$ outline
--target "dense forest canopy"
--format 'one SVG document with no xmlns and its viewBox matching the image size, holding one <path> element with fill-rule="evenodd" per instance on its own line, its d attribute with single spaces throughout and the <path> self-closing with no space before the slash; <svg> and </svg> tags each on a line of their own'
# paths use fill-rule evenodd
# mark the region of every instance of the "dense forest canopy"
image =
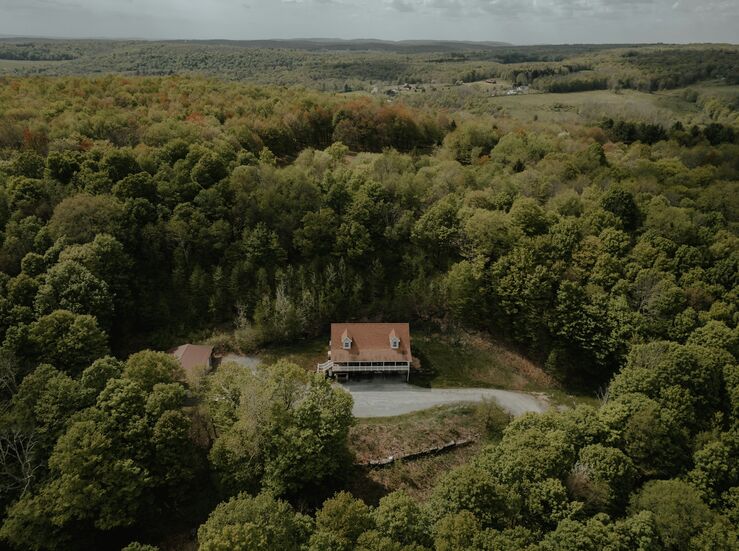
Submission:
<svg viewBox="0 0 739 551">
<path fill-rule="evenodd" d="M 159 542 L 174 525 L 196 526 L 201 549 L 405 550 L 736 549 L 739 518 L 739 194 L 739 146 L 735 47 L 568 48 L 530 49 L 530 59 L 490 46 L 489 74 L 532 84 L 589 89 L 577 80 L 614 64 L 625 73 L 610 72 L 603 93 L 620 100 L 620 87 L 657 91 L 713 79 L 711 87 L 687 88 L 666 99 L 695 105 L 690 113 L 665 105 L 660 122 L 607 110 L 576 119 L 541 118 L 471 106 L 448 90 L 394 100 L 365 93 L 337 94 L 295 86 L 277 87 L 196 75 L 0 76 L 0 474 L 1 538 L 16 549 L 118 549 L 135 539 Z M 601 404 L 517 418 L 468 464 L 443 476 L 425 502 L 396 491 L 369 506 L 346 491 L 352 460 L 347 444 L 352 399 L 340 389 L 284 361 L 254 373 L 230 364 L 195 380 L 162 351 L 189 335 L 228 326 L 237 330 L 221 345 L 246 351 L 324 334 L 329 321 L 403 319 L 413 323 L 492 334 L 523 351 L 565 387 L 601 393 Z M 82 73 L 90 50 L 113 61 L 105 71 L 157 73 L 208 68 L 245 81 L 263 62 L 301 83 L 312 62 L 326 67 L 328 81 L 356 70 L 360 82 L 433 74 L 456 80 L 485 56 L 460 50 L 461 61 L 425 62 L 430 53 L 328 52 L 254 49 L 238 53 L 245 72 L 218 45 L 200 50 L 187 43 L 34 44 L 0 43 L 16 60 L 47 59 L 37 72 Z"/>
<path fill-rule="evenodd" d="M 117 73 L 143 75 L 167 75 L 191 72 L 262 84 L 306 85 L 324 90 L 339 91 L 345 88 L 371 90 L 375 85 L 410 83 L 444 84 L 499 78 L 532 84 L 550 92 L 627 88 L 651 91 L 683 87 L 706 79 L 720 79 L 730 84 L 739 83 L 739 49 L 733 45 L 593 45 L 515 46 L 483 42 L 406 41 L 396 42 L 372 41 L 167 41 L 161 42 L 139 41 L 13 39 L 0 39 L 0 74 L 21 75 L 75 75 L 95 73 Z"/>
</svg>

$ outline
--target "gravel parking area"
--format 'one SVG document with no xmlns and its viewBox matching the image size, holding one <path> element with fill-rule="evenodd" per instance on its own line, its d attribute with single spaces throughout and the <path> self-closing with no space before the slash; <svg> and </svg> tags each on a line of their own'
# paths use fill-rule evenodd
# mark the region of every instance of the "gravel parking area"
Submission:
<svg viewBox="0 0 739 551">
<path fill-rule="evenodd" d="M 340 385 L 352 395 L 354 400 L 353 415 L 360 418 L 396 416 L 441 405 L 465 402 L 477 402 L 487 399 L 493 399 L 505 410 L 515 416 L 530 412 L 542 412 L 548 409 L 546 401 L 529 393 L 492 389 L 469 388 L 449 389 L 429 389 L 410 385 L 404 382 L 384 379 L 386 380 L 362 380 L 346 382 Z"/>
</svg>

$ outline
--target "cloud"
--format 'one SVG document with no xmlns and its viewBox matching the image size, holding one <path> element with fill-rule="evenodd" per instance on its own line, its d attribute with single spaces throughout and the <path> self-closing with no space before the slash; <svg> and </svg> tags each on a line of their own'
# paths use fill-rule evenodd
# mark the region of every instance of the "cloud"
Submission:
<svg viewBox="0 0 739 551">
<path fill-rule="evenodd" d="M 416 7 L 411 0 L 385 0 L 384 3 L 387 9 L 395 11 L 404 13 L 408 13 L 416 11 Z"/>
<path fill-rule="evenodd" d="M 385 0 L 384 5 L 387 9 L 405 13 L 412 12 L 458 17 L 496 16 L 510 18 L 516 18 L 526 16 L 553 17 L 591 17 L 619 15 L 626 16 L 636 16 L 642 13 L 664 10 L 678 10 L 694 12 L 706 12 L 730 14 L 739 14 L 739 2 L 734 0 L 550 0 Z"/>
<path fill-rule="evenodd" d="M 182 0 L 0 0 L 0 33 L 19 35 L 136 37 L 159 38 L 291 38 L 297 36 L 368 37 L 402 39 L 442 39 L 495 40 L 536 43 L 553 42 L 600 42 L 739 41 L 739 0 L 207 0 L 201 3 Z"/>
</svg>

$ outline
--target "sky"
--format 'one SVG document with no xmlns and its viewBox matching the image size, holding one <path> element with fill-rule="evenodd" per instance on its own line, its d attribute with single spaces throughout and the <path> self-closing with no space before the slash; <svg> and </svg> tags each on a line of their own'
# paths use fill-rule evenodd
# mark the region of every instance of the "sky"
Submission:
<svg viewBox="0 0 739 551">
<path fill-rule="evenodd" d="M 739 0 L 198 0 L 0 0 L 0 34 L 11 35 L 92 38 L 199 39 L 337 38 L 419 39 L 499 41 L 521 44 L 669 42 L 739 42 Z"/>
</svg>

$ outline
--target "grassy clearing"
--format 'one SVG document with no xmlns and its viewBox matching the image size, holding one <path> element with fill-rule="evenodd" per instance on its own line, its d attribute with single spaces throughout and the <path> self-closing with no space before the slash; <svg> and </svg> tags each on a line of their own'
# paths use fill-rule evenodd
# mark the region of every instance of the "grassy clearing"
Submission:
<svg viewBox="0 0 739 551">
<path fill-rule="evenodd" d="M 693 122 L 703 121 L 705 116 L 697 106 L 681 97 L 679 90 L 662 93 L 648 93 L 631 90 L 624 90 L 618 93 L 608 90 L 569 93 L 547 93 L 492 97 L 488 99 L 489 105 L 503 110 L 505 114 L 522 119 L 530 119 L 534 116 L 543 121 L 564 123 L 569 122 L 592 122 L 608 117 L 630 120 L 636 119 L 657 122 L 673 121 L 677 118 Z"/>
<path fill-rule="evenodd" d="M 357 497 L 369 504 L 376 505 L 382 497 L 396 490 L 403 490 L 420 501 L 428 497 L 439 478 L 451 470 L 465 464 L 482 449 L 483 444 L 476 443 L 469 446 L 457 448 L 452 451 L 411 461 L 399 461 L 387 467 L 371 469 L 357 469 L 356 473 L 351 480 L 347 490 Z"/>
<path fill-rule="evenodd" d="M 393 418 L 362 419 L 351 429 L 349 441 L 358 462 L 413 453 L 455 440 L 474 439 L 472 444 L 435 455 L 413 460 L 400 460 L 387 467 L 371 468 L 358 468 L 357 476 L 352 479 L 349 489 L 353 494 L 374 504 L 383 496 L 395 490 L 402 489 L 421 499 L 427 496 L 440 476 L 457 466 L 465 463 L 488 442 L 496 441 L 511 418 L 492 402 L 480 404 L 464 404 L 440 407 Z"/>
<path fill-rule="evenodd" d="M 326 338 L 316 338 L 283 345 L 272 345 L 259 350 L 255 355 L 266 365 L 270 365 L 279 360 L 284 360 L 297 365 L 307 370 L 314 371 L 317 364 L 326 361 L 328 347 Z"/>
<path fill-rule="evenodd" d="M 531 361 L 501 344 L 473 334 L 465 334 L 455 337 L 434 333 L 414 333 L 413 338 L 414 351 L 421 361 L 422 368 L 429 373 L 411 378 L 417 385 L 431 387 L 472 387 L 495 388 L 526 391 L 546 390 L 556 386 L 555 381 Z"/>
<path fill-rule="evenodd" d="M 392 456 L 397 456 L 415 452 L 455 440 L 472 438 L 477 439 L 484 437 L 487 433 L 483 418 L 476 405 L 463 404 L 459 405 L 434 408 L 397 417 L 362 419 L 351 429 L 349 440 L 358 462 L 362 462 Z"/>
</svg>

